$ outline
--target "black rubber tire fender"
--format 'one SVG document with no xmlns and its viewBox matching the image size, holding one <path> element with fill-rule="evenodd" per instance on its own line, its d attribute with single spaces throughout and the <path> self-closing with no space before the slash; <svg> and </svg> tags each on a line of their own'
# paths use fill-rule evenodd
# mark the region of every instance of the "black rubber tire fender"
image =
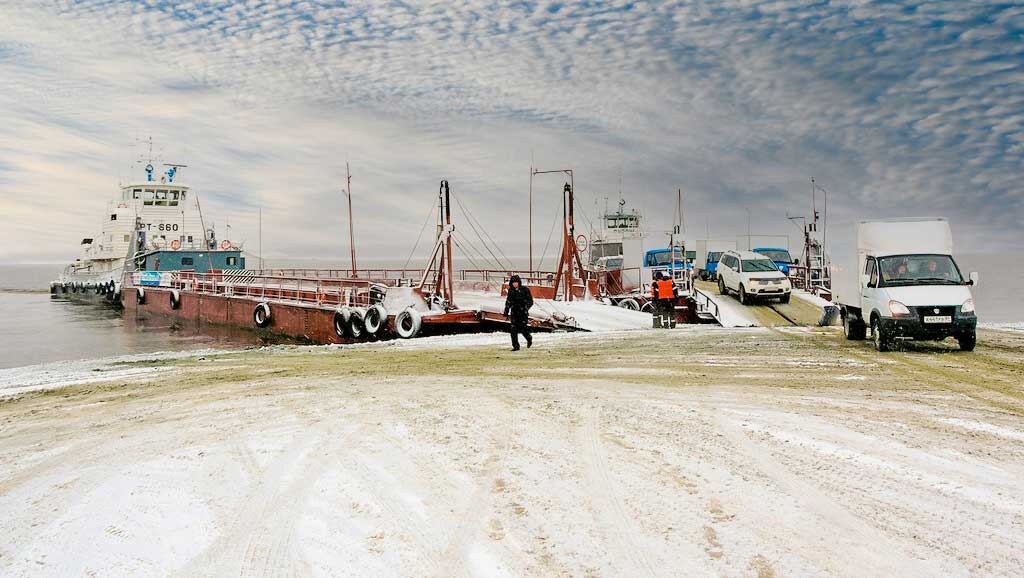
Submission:
<svg viewBox="0 0 1024 578">
<path fill-rule="evenodd" d="M 418 311 L 410 307 L 397 314 L 394 322 L 396 335 L 404 339 L 408 339 L 416 337 L 420 332 L 422 328 L 422 317 Z"/>
<path fill-rule="evenodd" d="M 378 303 L 367 309 L 363 317 L 363 325 L 367 335 L 373 336 L 377 336 L 383 333 L 387 325 L 387 320 L 388 316 L 386 310 L 382 305 Z"/>
<path fill-rule="evenodd" d="M 355 339 L 360 339 L 364 337 L 366 332 L 363 323 L 363 318 L 364 314 L 362 310 L 358 309 L 353 309 L 348 321 L 347 328 L 349 336 Z"/>
<path fill-rule="evenodd" d="M 259 302 L 254 309 L 253 316 L 254 324 L 260 328 L 264 328 L 270 325 L 271 321 L 271 309 L 268 303 L 264 302 Z"/>
<path fill-rule="evenodd" d="M 346 307 L 340 307 L 335 310 L 333 322 L 336 335 L 342 338 L 348 336 L 348 324 L 351 313 L 350 309 Z"/>
</svg>

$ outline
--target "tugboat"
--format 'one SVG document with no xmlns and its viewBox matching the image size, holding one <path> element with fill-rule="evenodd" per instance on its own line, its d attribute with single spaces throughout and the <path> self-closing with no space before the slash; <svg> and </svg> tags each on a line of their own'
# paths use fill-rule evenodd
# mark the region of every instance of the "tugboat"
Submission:
<svg viewBox="0 0 1024 578">
<path fill-rule="evenodd" d="M 139 270 L 148 272 L 189 270 L 199 272 L 229 269 L 244 269 L 245 262 L 240 245 L 226 239 L 218 240 L 214 229 L 205 227 L 198 197 L 190 187 L 175 180 L 186 165 L 164 163 L 165 171 L 155 181 L 152 154 L 145 165 L 145 180 L 133 181 L 121 186 L 118 197 L 109 202 L 98 234 L 81 240 L 79 257 L 65 268 L 60 276 L 50 286 L 51 298 L 110 304 L 119 307 L 122 282 L 125 272 Z"/>
</svg>

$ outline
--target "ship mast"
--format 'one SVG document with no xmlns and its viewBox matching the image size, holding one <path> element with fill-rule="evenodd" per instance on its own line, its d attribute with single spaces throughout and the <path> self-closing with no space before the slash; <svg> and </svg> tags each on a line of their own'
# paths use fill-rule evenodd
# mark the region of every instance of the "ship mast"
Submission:
<svg viewBox="0 0 1024 578">
<path fill-rule="evenodd" d="M 345 193 L 347 198 L 348 208 L 348 212 L 351 261 L 352 276 L 356 278 L 357 274 L 356 249 L 355 250 L 354 239 L 353 214 L 352 207 L 351 184 L 351 176 L 348 162 L 346 162 L 346 188 Z"/>
</svg>

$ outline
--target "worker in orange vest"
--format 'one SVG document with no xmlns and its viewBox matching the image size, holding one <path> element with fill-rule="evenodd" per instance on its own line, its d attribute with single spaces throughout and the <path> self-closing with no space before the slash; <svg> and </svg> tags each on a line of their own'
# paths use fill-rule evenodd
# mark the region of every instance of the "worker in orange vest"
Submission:
<svg viewBox="0 0 1024 578">
<path fill-rule="evenodd" d="M 673 281 L 659 270 L 655 275 L 654 279 L 651 285 L 651 296 L 654 303 L 654 311 L 655 315 L 668 316 L 674 315 L 674 308 L 675 300 L 678 296 L 678 290 Z M 659 326 L 657 318 L 654 325 Z"/>
</svg>

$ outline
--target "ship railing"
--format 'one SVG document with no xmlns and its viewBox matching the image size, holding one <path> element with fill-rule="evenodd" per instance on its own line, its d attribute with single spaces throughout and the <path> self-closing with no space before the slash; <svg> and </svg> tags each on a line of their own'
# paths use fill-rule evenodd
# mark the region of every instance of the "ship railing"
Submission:
<svg viewBox="0 0 1024 578">
<path fill-rule="evenodd" d="M 825 295 L 823 294 L 831 295 L 831 278 L 830 273 L 827 267 L 816 266 L 808 267 L 801 265 L 790 265 L 788 276 L 794 288 L 808 291 L 815 294 Z"/>
<path fill-rule="evenodd" d="M 275 269 L 251 270 L 260 275 L 287 277 L 298 277 L 316 279 L 356 279 L 380 282 L 401 282 L 407 286 L 412 279 L 418 282 L 422 275 L 422 269 L 387 268 L 351 269 L 288 268 L 273 268 Z"/>
<path fill-rule="evenodd" d="M 597 282 L 600 294 L 614 296 L 644 293 L 649 286 L 656 272 L 666 273 L 673 279 L 680 295 L 685 295 L 691 293 L 693 289 L 692 280 L 692 270 L 682 267 L 663 266 L 654 268 L 643 268 L 637 267 L 616 269 L 600 270 L 593 272 Z"/>
<path fill-rule="evenodd" d="M 627 295 L 642 291 L 643 285 L 642 268 L 625 268 L 623 269 L 617 269 L 599 270 L 595 272 L 597 280 L 600 295 Z"/>
<path fill-rule="evenodd" d="M 720 320 L 720 309 L 718 303 L 713 300 L 708 294 L 701 290 L 694 288 L 693 292 L 693 296 L 697 306 L 698 316 L 702 313 L 706 313 L 711 316 L 716 320 Z"/>
<path fill-rule="evenodd" d="M 500 269 L 465 269 L 455 271 L 454 276 L 461 281 L 473 281 L 496 282 L 505 283 L 512 275 L 519 275 L 523 282 L 532 285 L 549 285 L 553 283 L 556 274 L 550 271 L 530 270 Z"/>
<path fill-rule="evenodd" d="M 365 307 L 382 301 L 389 285 L 375 281 L 346 278 L 320 278 L 296 276 L 263 275 L 250 271 L 218 271 L 207 273 L 199 273 L 184 271 L 177 274 L 168 284 L 172 288 L 201 294 L 294 303 L 323 307 Z"/>
</svg>

